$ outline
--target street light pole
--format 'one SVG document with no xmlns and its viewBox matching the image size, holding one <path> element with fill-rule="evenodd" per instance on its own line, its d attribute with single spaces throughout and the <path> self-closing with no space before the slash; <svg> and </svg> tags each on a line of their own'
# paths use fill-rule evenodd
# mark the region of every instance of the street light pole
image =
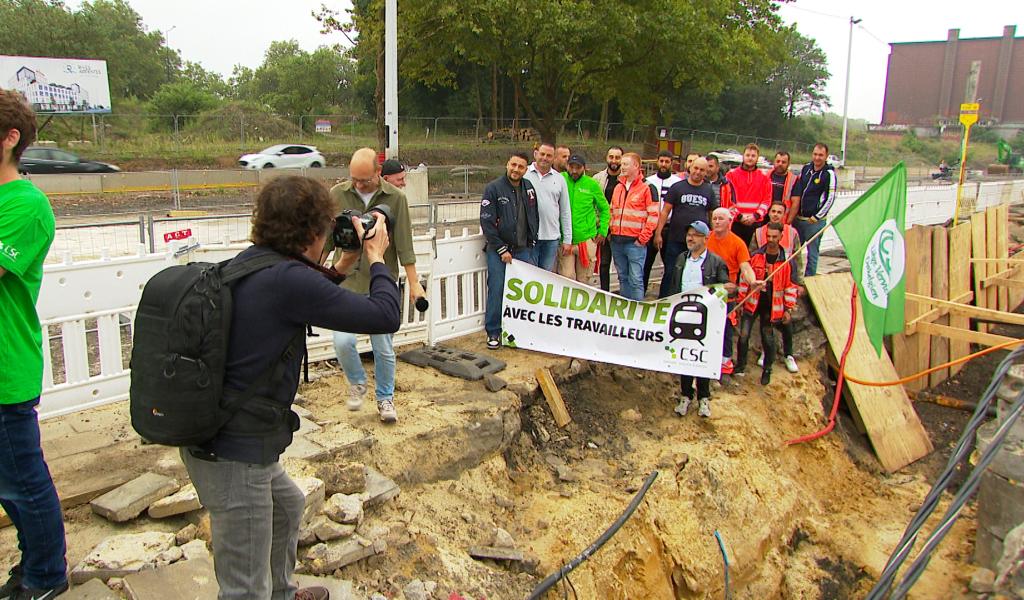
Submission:
<svg viewBox="0 0 1024 600">
<path fill-rule="evenodd" d="M 386 133 L 385 146 L 385 156 L 389 159 L 398 157 L 398 76 L 397 53 L 397 0 L 386 0 L 385 5 L 385 127 Z"/>
<path fill-rule="evenodd" d="M 848 123 L 848 103 L 850 83 L 850 78 L 852 55 L 852 44 L 853 26 L 861 22 L 863 19 L 856 19 L 851 16 L 849 22 L 849 29 L 848 52 L 846 70 L 846 78 L 843 111 L 843 123 L 841 149 L 841 165 L 846 166 L 846 152 Z"/>
</svg>

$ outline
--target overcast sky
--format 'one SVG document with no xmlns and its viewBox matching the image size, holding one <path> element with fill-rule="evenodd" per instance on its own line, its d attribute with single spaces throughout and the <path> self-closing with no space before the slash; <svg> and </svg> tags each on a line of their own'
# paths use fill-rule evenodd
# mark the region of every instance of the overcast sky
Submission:
<svg viewBox="0 0 1024 600">
<path fill-rule="evenodd" d="M 849 108 L 849 116 L 875 123 L 880 120 L 884 91 L 889 42 L 945 40 L 949 28 L 960 28 L 962 37 L 1001 37 L 1004 25 L 1018 25 L 1017 35 L 1024 37 L 1024 0 L 980 0 L 962 1 L 940 0 L 798 0 L 782 7 L 780 13 L 787 23 L 795 23 L 803 34 L 816 39 L 828 56 L 831 75 L 827 90 L 832 102 L 832 112 L 842 113 L 850 15 L 864 20 L 854 28 Z M 340 34 L 322 35 L 312 13 L 321 7 L 321 0 L 178 0 L 172 3 L 165 0 L 127 0 L 150 29 L 164 31 L 171 47 L 178 49 L 185 59 L 200 62 L 207 68 L 229 76 L 235 63 L 256 68 L 270 43 L 275 40 L 296 39 L 305 50 L 346 41 Z M 325 2 L 341 11 L 349 5 L 348 0 Z M 81 2 L 72 0 L 68 3 L 75 6 Z"/>
</svg>

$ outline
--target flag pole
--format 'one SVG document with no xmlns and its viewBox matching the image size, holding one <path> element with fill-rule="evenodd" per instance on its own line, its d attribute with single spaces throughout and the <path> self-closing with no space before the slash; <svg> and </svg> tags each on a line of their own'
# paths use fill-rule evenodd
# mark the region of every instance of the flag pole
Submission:
<svg viewBox="0 0 1024 600">
<path fill-rule="evenodd" d="M 809 244 L 823 235 L 828 229 L 832 227 L 832 222 L 830 221 L 825 224 L 827 225 L 806 241 L 797 249 L 781 264 L 777 264 L 765 278 L 766 281 L 772 278 L 781 268 L 789 263 L 797 257 Z M 741 307 L 756 291 L 752 289 L 739 301 L 737 301 L 733 309 L 727 313 L 727 317 Z"/>
</svg>

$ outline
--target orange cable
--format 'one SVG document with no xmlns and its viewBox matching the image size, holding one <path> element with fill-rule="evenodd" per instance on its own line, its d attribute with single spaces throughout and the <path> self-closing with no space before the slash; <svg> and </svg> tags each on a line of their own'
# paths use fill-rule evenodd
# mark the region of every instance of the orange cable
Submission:
<svg viewBox="0 0 1024 600">
<path fill-rule="evenodd" d="M 854 377 L 844 372 L 843 377 L 848 381 L 860 385 L 872 387 L 885 387 L 899 385 L 918 379 L 936 371 L 972 360 L 995 351 L 1006 349 L 1024 343 L 1024 339 L 1020 340 L 1015 340 L 990 347 L 966 356 L 893 381 L 883 382 L 875 382 L 862 380 Z"/>
</svg>

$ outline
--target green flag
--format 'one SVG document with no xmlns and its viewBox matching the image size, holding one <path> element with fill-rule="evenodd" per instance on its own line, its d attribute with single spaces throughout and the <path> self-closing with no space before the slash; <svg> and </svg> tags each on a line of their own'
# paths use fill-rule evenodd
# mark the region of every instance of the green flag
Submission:
<svg viewBox="0 0 1024 600">
<path fill-rule="evenodd" d="M 868 335 L 877 352 L 881 354 L 884 335 L 902 332 L 904 328 L 905 278 L 905 247 L 904 238 L 907 185 L 905 165 L 900 162 L 844 211 L 832 220 L 832 224 L 844 247 L 850 262 L 853 276 L 858 285 L 860 302 Z"/>
</svg>

